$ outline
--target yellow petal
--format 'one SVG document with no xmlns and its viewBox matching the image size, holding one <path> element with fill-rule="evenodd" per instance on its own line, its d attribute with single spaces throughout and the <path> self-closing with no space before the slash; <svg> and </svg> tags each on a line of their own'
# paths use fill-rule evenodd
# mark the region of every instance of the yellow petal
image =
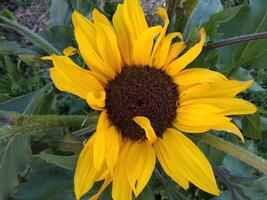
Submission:
<svg viewBox="0 0 267 200">
<path fill-rule="evenodd" d="M 251 114 L 256 112 L 257 108 L 251 103 L 245 100 L 236 98 L 203 98 L 199 99 L 194 99 L 182 102 L 182 106 L 191 105 L 193 105 L 198 106 L 199 104 L 210 105 L 216 107 L 222 111 L 218 112 L 219 114 L 226 115 L 238 115 Z"/>
<path fill-rule="evenodd" d="M 152 173 L 155 166 L 156 160 L 155 153 L 153 148 L 149 143 L 142 141 L 144 142 L 136 143 L 136 142 L 132 144 L 129 150 L 128 155 L 127 161 L 125 165 L 127 166 L 127 174 L 131 187 L 133 190 L 136 197 L 139 195 L 147 184 L 150 178 Z"/>
<path fill-rule="evenodd" d="M 240 138 L 243 143 L 244 143 L 244 138 L 242 134 L 237 126 L 231 122 L 227 122 L 229 123 L 225 123 L 214 126 L 212 129 L 222 131 L 224 131 L 235 134 L 236 135 Z"/>
<path fill-rule="evenodd" d="M 139 36 L 136 40 L 134 44 L 133 51 L 133 56 L 134 64 L 143 66 L 148 65 L 154 42 L 154 38 L 158 35 L 162 28 L 160 27 L 162 26 L 153 26 L 155 27 L 151 27 L 140 34 Z"/>
<path fill-rule="evenodd" d="M 75 11 L 72 16 L 72 20 L 74 25 L 74 30 L 76 41 L 77 41 L 80 52 L 88 67 L 94 72 L 106 79 L 109 80 L 113 79 L 115 76 L 115 72 L 104 62 L 100 56 L 97 51 L 96 36 L 96 30 L 94 24 L 88 19 L 77 12 Z"/>
<path fill-rule="evenodd" d="M 66 56 L 71 56 L 77 53 L 79 51 L 77 49 L 72 46 L 70 46 L 68 47 L 63 50 L 63 54 Z"/>
<path fill-rule="evenodd" d="M 119 4 L 118 5 L 116 11 L 113 16 L 113 19 L 112 19 L 115 31 L 116 31 L 117 37 L 118 42 L 121 54 L 125 63 L 128 65 L 132 64 L 131 63 L 131 58 L 133 45 L 130 34 L 124 21 L 123 14 L 123 5 Z"/>
<path fill-rule="evenodd" d="M 106 154 L 105 155 L 106 151 L 107 145 L 106 146 L 107 140 L 106 136 L 108 133 L 108 131 L 110 124 L 106 111 L 102 111 L 104 112 L 101 112 L 98 122 L 95 135 L 94 148 L 94 167 L 98 170 L 100 170 L 102 167 L 104 163 Z"/>
<path fill-rule="evenodd" d="M 93 9 L 93 19 L 95 24 L 100 23 L 104 24 L 110 28 L 112 31 L 113 29 L 113 28 L 111 24 L 107 18 L 106 16 L 101 13 L 96 9 Z"/>
<path fill-rule="evenodd" d="M 155 56 L 154 57 L 152 66 L 153 66 L 159 69 L 160 68 L 166 63 L 168 55 L 169 55 L 169 50 L 171 46 L 172 40 L 176 37 L 181 37 L 181 33 L 180 33 L 174 32 L 176 33 L 171 33 L 166 36 L 162 41 L 162 43 L 156 52 Z"/>
<path fill-rule="evenodd" d="M 111 172 L 111 174 L 113 170 L 117 161 L 119 154 L 119 152 L 122 140 L 121 136 L 117 129 L 113 126 L 111 127 L 109 127 L 108 131 L 106 134 L 106 152 L 105 154 L 107 166 Z"/>
<path fill-rule="evenodd" d="M 90 107 L 95 110 L 102 110 L 100 111 L 104 110 L 105 104 L 105 102 L 106 94 L 104 90 L 96 92 L 88 92 L 87 96 L 86 97 L 87 102 Z"/>
<path fill-rule="evenodd" d="M 182 42 L 176 42 L 171 45 L 169 51 L 168 56 L 164 65 L 164 69 L 180 54 L 186 47 L 186 46 L 185 42 L 181 41 Z"/>
<path fill-rule="evenodd" d="M 217 114 L 217 113 L 221 112 L 221 109 L 217 108 L 214 106 L 202 104 L 198 104 L 200 105 L 196 105 L 182 106 L 177 109 L 177 117 L 174 122 L 174 124 L 180 124 L 186 126 L 197 126 L 195 127 L 204 126 L 211 126 L 213 125 L 225 123 L 230 121 L 232 119 L 224 116 L 225 115 Z"/>
<path fill-rule="evenodd" d="M 212 168 L 209 162 L 202 152 L 198 148 L 197 146 L 181 133 L 174 129 L 167 129 L 163 136 L 162 142 L 166 148 L 166 151 L 168 151 L 169 156 L 176 160 L 179 167 L 177 167 L 180 173 L 196 186 L 205 191 L 212 194 L 217 195 L 220 193 L 216 183 Z"/>
<path fill-rule="evenodd" d="M 92 200 L 97 200 L 101 194 L 108 186 L 111 182 L 112 180 L 110 176 L 108 176 L 105 180 L 98 192 L 89 199 Z"/>
<path fill-rule="evenodd" d="M 224 81 L 198 84 L 194 86 L 188 88 L 180 93 L 180 102 L 191 99 L 204 98 L 224 98 L 233 97 L 235 96 L 242 91 L 246 89 L 252 85 L 252 81 L 242 82 L 237 81 L 233 80 L 228 80 L 230 81 Z"/>
<path fill-rule="evenodd" d="M 167 68 L 167 73 L 170 75 L 174 75 L 176 74 L 183 69 L 197 57 L 201 52 L 205 42 L 206 38 L 206 34 L 204 28 L 203 28 L 201 29 L 200 30 L 200 42 L 195 45 L 185 53 L 181 56 L 172 62 Z"/>
<path fill-rule="evenodd" d="M 117 74 L 120 73 L 122 65 L 120 51 L 118 45 L 116 36 L 113 30 L 108 26 L 102 23 L 97 23 L 96 25 L 95 23 L 96 31 L 96 37 L 97 47 L 99 54 L 100 54 L 103 61 Z"/>
<path fill-rule="evenodd" d="M 164 21 L 164 26 L 159 36 L 156 41 L 154 46 L 153 51 L 150 58 L 150 66 L 153 66 L 154 62 L 154 57 L 164 38 L 166 34 L 167 29 L 169 24 L 169 19 L 167 13 L 165 9 L 161 7 L 159 7 L 157 11 L 157 13 Z"/>
<path fill-rule="evenodd" d="M 127 155 L 129 148 L 129 146 L 133 143 L 129 140 L 127 140 L 123 142 L 119 157 L 118 162 L 116 165 L 114 172 L 113 178 L 112 189 L 112 198 L 116 200 L 132 200 L 132 190 L 126 174 L 125 173 L 127 169 L 125 164 L 127 160 Z"/>
<path fill-rule="evenodd" d="M 134 117 L 133 121 L 134 120 L 139 126 L 145 130 L 146 136 L 149 143 L 152 144 L 157 140 L 157 135 L 156 135 L 154 130 L 149 119 L 145 117 L 141 116 L 136 116 L 138 117 Z"/>
<path fill-rule="evenodd" d="M 143 12 L 138 0 L 125 0 L 123 6 L 123 16 L 129 32 L 131 37 L 132 42 L 134 42 L 139 35 L 148 28 L 148 26 Z"/>
<path fill-rule="evenodd" d="M 61 56 L 51 55 L 52 56 L 47 56 L 42 58 L 42 59 L 47 60 L 51 60 L 53 63 L 54 67 L 50 69 L 50 75 L 52 79 L 56 86 L 59 90 L 68 92 L 78 96 L 84 99 L 86 99 L 87 93 L 91 91 L 98 91 L 103 90 L 103 88 L 101 84 L 97 81 L 91 73 L 91 72 L 82 68 L 77 65 L 69 58 L 65 56 Z"/>
<path fill-rule="evenodd" d="M 174 82 L 179 85 L 192 85 L 200 83 L 213 82 L 223 81 L 227 81 L 227 78 L 222 74 L 217 72 L 202 68 L 194 68 L 190 69 L 187 69 L 182 71 L 175 76 L 172 77 Z"/>
<path fill-rule="evenodd" d="M 95 176 L 96 174 L 96 170 L 93 166 L 93 147 L 94 137 L 91 137 L 84 147 L 79 156 L 75 172 L 74 181 L 74 189 L 77 200 L 78 199 L 90 190 L 94 183 Z"/>
<path fill-rule="evenodd" d="M 167 175 L 169 176 L 178 184 L 183 188 L 186 190 L 189 188 L 189 182 L 180 172 L 178 163 L 177 163 L 176 159 L 172 159 L 174 158 L 174 156 L 170 156 L 166 150 L 167 147 L 168 149 L 168 146 L 165 146 L 161 138 L 160 137 L 154 145 L 153 144 L 156 154 L 156 155 L 162 167 Z"/>
<path fill-rule="evenodd" d="M 82 30 L 82 34 L 84 34 L 88 39 L 88 40 L 92 42 L 92 44 L 91 44 L 93 48 L 96 48 L 96 44 L 94 40 L 95 36 L 95 29 L 93 24 L 92 21 L 82 15 L 76 11 L 74 11 L 72 15 L 72 23 L 73 21 L 74 28 L 78 28 Z"/>
<path fill-rule="evenodd" d="M 210 126 L 196 126 L 186 125 L 179 123 L 176 121 L 174 121 L 173 124 L 178 130 L 188 133 L 201 133 L 209 131 L 212 127 Z"/>
</svg>

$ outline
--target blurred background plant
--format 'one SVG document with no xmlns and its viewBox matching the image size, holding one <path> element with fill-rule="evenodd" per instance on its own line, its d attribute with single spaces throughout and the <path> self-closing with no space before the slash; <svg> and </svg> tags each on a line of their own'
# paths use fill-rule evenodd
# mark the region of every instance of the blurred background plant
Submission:
<svg viewBox="0 0 267 200">
<path fill-rule="evenodd" d="M 51 82 L 48 71 L 49 63 L 40 60 L 40 56 L 61 52 L 68 46 L 76 46 L 71 21 L 71 14 L 74 9 L 89 17 L 93 8 L 98 8 L 111 19 L 117 4 L 121 1 L 109 0 L 0 0 L 0 200 L 2 192 L 3 199 L 34 200 L 61 200 L 74 199 L 73 186 L 73 174 L 77 157 L 83 142 L 94 130 L 97 117 L 97 113 L 92 112 L 84 101 L 75 96 L 57 91 Z M 241 144 L 235 136 L 214 131 L 213 134 L 263 158 L 267 159 L 267 53 L 266 49 L 267 39 L 251 41 L 212 49 L 206 49 L 190 67 L 198 66 L 212 69 L 223 73 L 231 79 L 246 80 L 253 79 L 254 83 L 253 87 L 241 95 L 258 106 L 257 114 L 234 118 L 245 137 L 245 143 Z M 154 9 L 159 6 L 163 6 L 167 8 L 171 22 L 168 32 L 177 31 L 183 32 L 189 45 L 194 43 L 198 40 L 197 30 L 204 25 L 207 32 L 209 43 L 230 37 L 267 31 L 267 5 L 266 0 L 156 0 L 147 1 L 142 0 L 142 4 L 150 24 L 154 24 L 161 21 L 154 13 Z M 237 200 L 267 200 L 267 178 L 261 171 L 214 147 L 212 141 L 199 137 L 193 137 L 195 141 L 212 163 L 222 194 L 217 198 L 201 191 L 192 185 L 188 191 L 183 190 L 167 177 L 162 170 L 158 167 L 148 185 L 138 199 L 142 200 L 155 199 L 184 200 L 188 199 Z M 104 200 L 110 199 L 110 188 L 100 197 Z M 77 54 L 73 59 L 83 67 L 84 63 Z M 97 185 L 86 197 L 98 189 Z"/>
</svg>

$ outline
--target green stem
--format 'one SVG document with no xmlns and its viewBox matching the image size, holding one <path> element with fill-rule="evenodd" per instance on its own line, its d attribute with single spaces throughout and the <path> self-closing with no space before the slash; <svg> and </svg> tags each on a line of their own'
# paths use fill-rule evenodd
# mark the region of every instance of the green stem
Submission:
<svg viewBox="0 0 267 200">
<path fill-rule="evenodd" d="M 24 35 L 30 39 L 30 41 L 31 41 L 39 46 L 47 52 L 47 53 L 52 54 L 62 55 L 62 53 L 54 47 L 48 42 L 43 38 L 37 34 L 28 29 L 27 27 L 23 26 L 16 21 L 8 19 L 8 18 L 1 16 L 0 17 L 0 23 L 4 24 L 8 26 L 19 33 L 23 34 Z"/>
<path fill-rule="evenodd" d="M 97 115 L 88 115 L 90 116 L 82 115 L 70 115 L 66 116 L 58 115 L 24 115 L 12 112 L 10 112 L 0 111 L 0 123 L 3 123 L 9 125 L 11 131 L 17 134 L 23 134 L 33 132 L 38 132 L 42 130 L 59 127 L 67 127 L 75 129 L 79 129 L 83 126 L 87 126 L 92 124 L 96 124 L 98 117 Z"/>
<path fill-rule="evenodd" d="M 196 137 L 200 138 L 201 141 L 227 153 L 242 161 L 251 166 L 257 169 L 265 174 L 267 174 L 267 161 L 264 159 L 238 146 L 228 142 L 218 137 L 208 134 L 202 134 L 204 135 L 199 135 Z"/>
</svg>

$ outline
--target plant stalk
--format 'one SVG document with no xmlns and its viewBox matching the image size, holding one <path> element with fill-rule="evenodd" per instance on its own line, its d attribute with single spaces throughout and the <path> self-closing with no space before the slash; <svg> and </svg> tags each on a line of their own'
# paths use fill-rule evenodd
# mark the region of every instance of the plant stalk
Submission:
<svg viewBox="0 0 267 200">
<path fill-rule="evenodd" d="M 67 127 L 71 128 L 76 129 L 82 128 L 84 126 L 88 126 L 94 124 L 96 124 L 98 117 L 97 115 L 88 115 L 90 116 L 82 115 L 64 115 L 66 116 L 60 115 L 24 115 L 12 112 L 0 111 L 0 123 L 7 125 L 8 125 L 11 131 L 16 134 L 24 134 L 34 132 L 38 132 L 42 130 L 59 127 Z"/>
<path fill-rule="evenodd" d="M 245 35 L 229 38 L 221 40 L 216 42 L 208 43 L 206 47 L 204 47 L 204 50 L 208 50 L 221 47 L 239 43 L 244 42 L 255 40 L 263 39 L 267 39 L 267 32 L 260 32 L 262 33 L 257 33 Z"/>
<path fill-rule="evenodd" d="M 267 174 L 267 161 L 264 159 L 258 156 L 253 153 L 248 151 L 243 148 L 228 142 L 216 136 L 215 136 L 208 134 L 202 134 L 204 135 L 199 135 L 197 136 L 201 141 L 218 149 L 233 156 L 238 159 L 255 168 L 262 172 L 262 173 Z"/>
<path fill-rule="evenodd" d="M 54 47 L 48 42 L 43 38 L 37 34 L 30 30 L 26 27 L 18 23 L 17 21 L 11 20 L 5 17 L 1 16 L 0 17 L 0 23 L 4 24 L 16 31 L 26 36 L 31 41 L 39 46 L 49 54 L 63 55 L 62 54 L 62 53 Z"/>
</svg>

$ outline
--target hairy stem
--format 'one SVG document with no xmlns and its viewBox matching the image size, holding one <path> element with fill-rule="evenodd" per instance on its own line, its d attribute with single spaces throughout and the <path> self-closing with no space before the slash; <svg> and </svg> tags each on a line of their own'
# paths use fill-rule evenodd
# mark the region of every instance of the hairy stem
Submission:
<svg viewBox="0 0 267 200">
<path fill-rule="evenodd" d="M 42 130 L 59 127 L 67 127 L 75 129 L 79 129 L 83 126 L 87 126 L 92 124 L 96 124 L 98 117 L 97 115 L 88 115 L 90 116 L 82 115 L 69 115 L 65 116 L 59 115 L 24 115 L 12 112 L 10 112 L 0 111 L 0 123 L 4 124 L 9 125 L 11 131 L 15 133 L 16 134 L 23 134 L 33 132 L 38 132 Z"/>
<path fill-rule="evenodd" d="M 62 53 L 54 47 L 48 42 L 43 38 L 37 34 L 33 32 L 26 27 L 18 23 L 17 21 L 11 20 L 5 17 L 1 16 L 0 17 L 0 24 L 2 24 L 6 25 L 19 33 L 23 34 L 24 35 L 32 42 L 39 46 L 47 52 L 47 53 L 52 54 L 62 55 Z"/>
<path fill-rule="evenodd" d="M 257 169 L 262 172 L 262 173 L 267 174 L 267 161 L 264 159 L 238 146 L 228 142 L 218 137 L 208 134 L 202 134 L 204 135 L 199 135 L 196 137 L 200 138 L 201 141 L 227 153 L 242 161 L 251 166 Z"/>
<path fill-rule="evenodd" d="M 239 43 L 244 42 L 255 40 L 263 39 L 267 39 L 267 32 L 260 32 L 262 33 L 257 33 L 245 35 L 229 38 L 221 40 L 216 42 L 208 43 L 206 47 L 204 47 L 204 50 L 208 50 L 221 47 Z"/>
</svg>

